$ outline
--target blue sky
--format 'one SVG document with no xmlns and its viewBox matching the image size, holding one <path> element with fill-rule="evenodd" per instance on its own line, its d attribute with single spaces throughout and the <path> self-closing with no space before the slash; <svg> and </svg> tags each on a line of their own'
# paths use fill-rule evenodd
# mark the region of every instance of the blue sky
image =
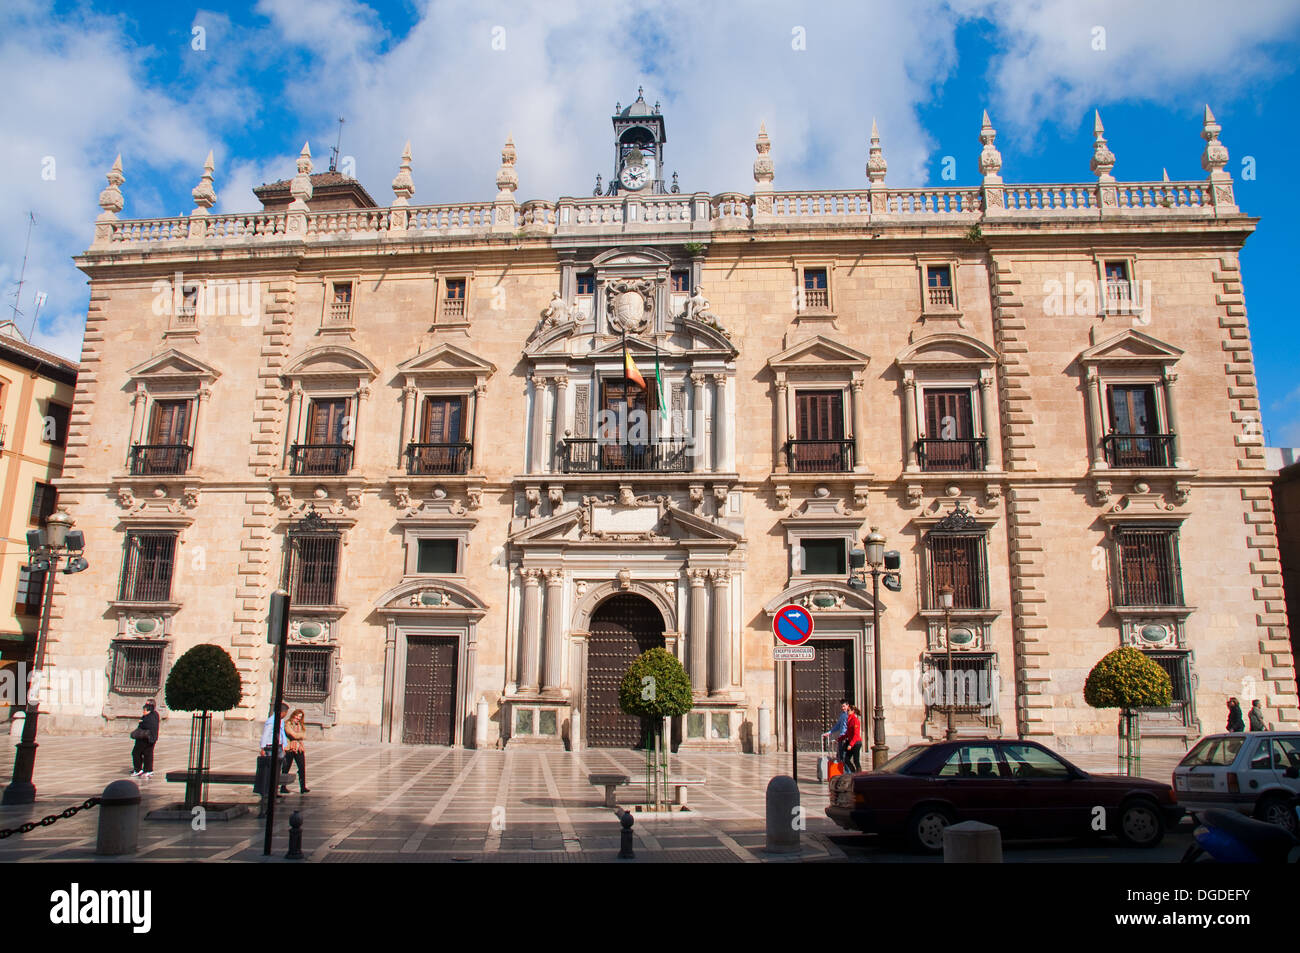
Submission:
<svg viewBox="0 0 1300 953">
<path fill-rule="evenodd" d="M 1008 183 L 1090 182 L 1093 108 L 1100 108 L 1120 181 L 1201 179 L 1201 111 L 1208 101 L 1222 126 L 1240 208 L 1262 220 L 1241 256 L 1266 432 L 1272 445 L 1300 446 L 1300 377 L 1288 297 L 1300 240 L 1289 221 L 1295 186 L 1289 174 L 1300 140 L 1293 117 L 1300 97 L 1300 3 L 1265 0 L 1230 7 L 1206 0 L 1172 2 L 936 0 L 894 3 L 819 3 L 553 0 L 545 5 L 468 0 L 439 3 L 267 0 L 216 8 L 179 3 L 48 3 L 8 0 L 0 16 L 0 111 L 8 140 L 0 158 L 0 278 L 5 318 L 13 305 L 29 210 L 36 216 L 18 324 L 27 332 L 36 291 L 48 292 L 34 341 L 75 358 L 79 353 L 88 287 L 70 259 L 90 242 L 104 173 L 118 152 L 124 157 L 126 217 L 187 214 L 206 151 L 215 150 L 218 210 L 252 210 L 251 186 L 291 175 L 297 151 L 309 139 L 318 170 L 325 167 L 343 115 L 343 160 L 382 205 L 406 140 L 412 141 L 417 203 L 490 199 L 503 140 L 512 133 L 518 149 L 519 199 L 589 194 L 597 172 L 609 175 L 609 114 L 645 85 L 647 99 L 661 101 L 668 128 L 667 165 L 686 190 L 751 191 L 754 133 L 764 119 L 773 142 L 777 188 L 862 188 L 871 120 L 878 119 L 892 186 L 941 185 L 944 156 L 954 157 L 957 184 L 976 184 L 980 110 L 990 110 Z"/>
</svg>

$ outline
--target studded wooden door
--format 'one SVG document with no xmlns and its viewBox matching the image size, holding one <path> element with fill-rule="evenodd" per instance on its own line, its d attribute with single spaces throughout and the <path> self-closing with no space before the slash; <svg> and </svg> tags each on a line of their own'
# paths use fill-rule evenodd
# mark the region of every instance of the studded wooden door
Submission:
<svg viewBox="0 0 1300 953">
<path fill-rule="evenodd" d="M 600 605 L 592 615 L 588 645 L 587 665 L 586 726 L 588 744 L 592 746 L 633 748 L 642 744 L 643 726 L 641 719 L 622 713 L 618 703 L 618 688 L 628 667 L 636 656 L 652 648 L 664 646 L 662 617 L 653 604 L 643 597 L 631 594 L 614 595 Z"/>
<path fill-rule="evenodd" d="M 831 729 L 839 718 L 841 699 L 848 698 L 853 703 L 853 674 L 852 641 L 818 640 L 807 643 L 815 647 L 816 657 L 812 662 L 794 661 L 795 717 L 795 733 L 798 749 L 802 751 L 820 750 L 822 733 Z"/>
<path fill-rule="evenodd" d="M 456 689 L 458 644 L 455 638 L 423 637 L 408 637 L 403 722 L 403 743 L 449 745 L 454 742 L 455 695 Z"/>
</svg>

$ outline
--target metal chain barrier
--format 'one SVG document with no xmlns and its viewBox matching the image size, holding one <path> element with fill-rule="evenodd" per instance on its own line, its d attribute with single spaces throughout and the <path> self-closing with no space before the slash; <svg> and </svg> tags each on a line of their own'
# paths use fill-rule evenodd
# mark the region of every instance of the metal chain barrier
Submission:
<svg viewBox="0 0 1300 953">
<path fill-rule="evenodd" d="M 0 829 L 0 841 L 11 836 L 27 833 L 39 827 L 49 826 L 61 819 L 71 818 L 81 811 L 97 806 L 101 803 L 102 798 L 97 796 L 89 798 L 81 805 L 68 808 L 57 814 L 49 815 L 37 821 L 25 823 L 14 829 Z"/>
</svg>

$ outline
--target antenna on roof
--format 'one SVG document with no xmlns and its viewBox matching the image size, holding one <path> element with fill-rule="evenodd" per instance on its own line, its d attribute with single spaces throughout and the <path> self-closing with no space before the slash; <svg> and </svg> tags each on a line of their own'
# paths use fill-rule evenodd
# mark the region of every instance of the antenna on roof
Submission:
<svg viewBox="0 0 1300 953">
<path fill-rule="evenodd" d="M 339 117 L 338 121 L 339 125 L 338 134 L 335 147 L 332 148 L 331 157 L 329 168 L 329 172 L 336 172 L 338 164 L 341 142 L 341 138 L 342 128 L 345 121 L 344 117 Z"/>
<path fill-rule="evenodd" d="M 17 317 L 23 313 L 19 307 L 21 296 L 21 292 L 25 279 L 25 271 L 30 243 L 31 232 L 35 220 L 33 212 L 29 211 L 29 225 L 27 233 L 24 255 L 17 287 L 13 293 L 14 297 L 11 320 L 17 328 Z"/>
</svg>

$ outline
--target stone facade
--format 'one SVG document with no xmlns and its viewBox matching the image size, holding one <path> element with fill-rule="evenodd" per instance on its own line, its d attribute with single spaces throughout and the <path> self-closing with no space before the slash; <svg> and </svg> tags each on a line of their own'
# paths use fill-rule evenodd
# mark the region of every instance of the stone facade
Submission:
<svg viewBox="0 0 1300 953">
<path fill-rule="evenodd" d="M 1237 253 L 1257 222 L 1236 209 L 1217 124 L 1206 109 L 1205 181 L 1119 184 L 1098 116 L 1093 184 L 1006 186 L 991 121 L 984 116 L 977 188 L 893 189 L 875 125 L 862 189 L 778 192 L 772 142 L 760 131 L 752 194 L 665 191 L 662 117 L 639 100 L 615 117 L 619 160 L 606 195 L 517 203 L 516 147 L 507 142 L 490 203 L 412 206 L 418 171 L 407 145 L 387 209 L 358 187 L 316 177 L 305 146 L 294 179 L 263 190 L 293 197 L 256 214 L 216 215 L 210 162 L 188 219 L 122 221 L 121 162 L 110 172 L 94 243 L 78 260 L 93 286 L 62 496 L 86 537 L 92 570 L 57 598 L 51 652 L 56 664 L 109 673 L 103 716 L 55 710 L 53 728 L 116 730 L 177 654 L 200 641 L 226 646 L 245 677 L 245 704 L 226 717 L 225 731 L 251 733 L 269 706 L 266 603 L 294 552 L 292 640 L 299 702 L 330 737 L 463 744 L 612 744 L 619 738 L 606 708 L 617 645 L 662 644 L 686 665 L 696 706 L 674 729 L 682 745 L 745 750 L 789 745 L 790 682 L 772 654 L 774 612 L 791 601 L 811 609 L 820 661 L 796 670 L 798 737 L 811 740 L 841 692 L 869 711 L 877 660 L 890 746 L 942 735 L 947 697 L 932 688 L 949 648 L 979 694 L 956 696 L 960 731 L 1038 737 L 1068 749 L 1112 749 L 1116 714 L 1087 708 L 1081 693 L 1090 666 L 1120 643 L 1153 651 L 1174 678 L 1178 705 L 1146 714 L 1148 744 L 1177 747 L 1219 724 L 1226 695 L 1262 697 L 1271 722 L 1295 725 L 1296 695 Z M 901 592 L 850 586 L 851 554 L 872 526 L 901 554 Z M 649 386 L 649 443 L 635 434 L 646 392 L 624 382 L 628 353 Z M 959 591 L 949 624 L 935 596 L 942 581 Z M 313 208 L 313 184 L 330 186 L 330 208 Z M 185 404 L 180 424 L 154 409 Z M 159 442 L 186 448 L 141 460 Z M 876 660 L 872 627 L 878 610 L 882 659 Z M 299 533 L 317 514 L 327 530 Z"/>
</svg>

